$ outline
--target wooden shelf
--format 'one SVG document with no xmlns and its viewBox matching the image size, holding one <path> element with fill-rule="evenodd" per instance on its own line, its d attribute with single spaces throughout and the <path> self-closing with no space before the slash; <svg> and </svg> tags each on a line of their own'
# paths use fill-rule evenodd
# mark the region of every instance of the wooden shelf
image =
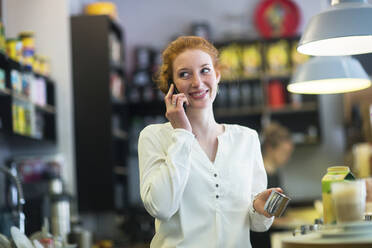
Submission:
<svg viewBox="0 0 372 248">
<path fill-rule="evenodd" d="M 221 83 L 225 84 L 236 83 L 248 82 L 261 81 L 268 81 L 274 79 L 287 79 L 291 78 L 292 74 L 292 70 L 291 73 L 273 74 L 262 73 L 258 74 L 255 76 L 238 78 L 236 79 L 221 79 Z"/>
<path fill-rule="evenodd" d="M 9 135 L 13 137 L 15 142 L 21 142 L 24 144 L 25 141 L 29 142 L 38 143 L 41 141 L 44 143 L 51 144 L 55 144 L 56 141 L 53 139 L 46 137 L 42 137 L 40 138 L 25 134 L 24 134 L 13 132 L 13 133 Z"/>
<path fill-rule="evenodd" d="M 22 101 L 30 103 L 32 103 L 30 98 L 29 97 L 29 96 L 19 93 L 13 92 L 10 94 L 15 98 Z"/>
<path fill-rule="evenodd" d="M 282 107 L 278 108 L 271 108 L 267 107 L 265 108 L 265 112 L 273 114 L 284 114 L 288 113 L 307 112 L 312 112 L 317 111 L 318 107 L 318 104 L 315 102 L 304 102 L 306 103 L 301 103 L 301 104 L 297 106 L 293 105 L 286 105 Z"/>
<path fill-rule="evenodd" d="M 286 105 L 279 108 L 274 108 L 257 106 L 253 107 L 239 107 L 215 108 L 214 110 L 216 117 L 226 117 L 245 116 L 249 116 L 265 114 L 287 114 L 303 112 L 313 112 L 317 111 L 318 106 L 316 102 L 310 102 L 306 103 L 302 103 L 300 106 Z"/>
<path fill-rule="evenodd" d="M 221 83 L 224 84 L 228 84 L 244 82 L 251 82 L 258 81 L 262 80 L 263 76 L 263 74 L 259 74 L 256 76 L 246 77 L 234 79 L 221 79 Z"/>
<path fill-rule="evenodd" d="M 47 104 L 47 105 L 42 106 L 42 105 L 35 104 L 35 107 L 39 110 L 43 111 L 50 114 L 55 114 L 56 112 L 55 107 Z"/>
<path fill-rule="evenodd" d="M 281 74 L 277 73 L 279 74 L 263 74 L 260 79 L 266 81 L 268 81 L 274 79 L 288 79 L 292 77 L 291 73 L 279 73 Z"/>
<path fill-rule="evenodd" d="M 54 82 L 49 76 L 40 74 L 38 73 L 34 73 L 35 77 L 42 78 L 44 78 L 46 82 L 46 83 L 55 84 Z"/>
<path fill-rule="evenodd" d="M 22 94 L 13 92 L 9 93 L 15 98 L 20 100 L 34 105 L 37 109 L 51 114 L 55 114 L 56 112 L 55 107 L 51 105 L 48 104 L 44 105 L 40 105 L 36 103 L 33 103 L 29 97 L 29 96 Z"/>
</svg>

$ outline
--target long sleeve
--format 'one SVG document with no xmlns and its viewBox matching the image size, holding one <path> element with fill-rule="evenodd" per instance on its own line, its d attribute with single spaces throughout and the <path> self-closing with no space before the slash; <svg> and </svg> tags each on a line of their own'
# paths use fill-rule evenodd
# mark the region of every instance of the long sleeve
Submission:
<svg viewBox="0 0 372 248">
<path fill-rule="evenodd" d="M 172 134 L 168 137 L 161 135 L 158 129 L 153 126 L 147 126 L 141 133 L 139 138 L 138 149 L 140 177 L 140 192 L 142 200 L 147 211 L 154 217 L 163 220 L 169 220 L 177 211 L 188 179 L 190 168 L 190 155 L 193 143 L 195 139 L 193 134 L 183 129 L 173 129 L 168 131 Z"/>
<path fill-rule="evenodd" d="M 255 154 L 254 163 L 253 174 L 255 179 L 252 185 L 252 193 L 251 198 L 252 200 L 249 206 L 249 213 L 251 222 L 251 230 L 260 232 L 268 230 L 272 223 L 273 223 L 274 217 L 268 218 L 263 215 L 258 213 L 259 212 L 254 211 L 253 204 L 254 197 L 262 191 L 266 190 L 267 186 L 267 178 L 266 173 L 263 162 L 258 135 L 256 134 L 254 145 Z"/>
</svg>

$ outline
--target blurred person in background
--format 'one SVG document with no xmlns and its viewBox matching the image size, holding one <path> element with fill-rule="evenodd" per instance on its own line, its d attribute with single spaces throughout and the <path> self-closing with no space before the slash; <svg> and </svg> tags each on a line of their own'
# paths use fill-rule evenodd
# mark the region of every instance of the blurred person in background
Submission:
<svg viewBox="0 0 372 248">
<path fill-rule="evenodd" d="M 283 187 L 279 174 L 277 170 L 283 167 L 287 164 L 292 154 L 294 147 L 289 130 L 287 128 L 276 122 L 272 122 L 266 126 L 263 130 L 262 135 L 262 143 L 261 145 L 264 164 L 268 179 L 268 188 L 273 187 Z"/>
<path fill-rule="evenodd" d="M 262 140 L 261 144 L 261 148 L 263 157 L 264 165 L 267 174 L 268 184 L 268 188 L 274 187 L 278 187 L 285 188 L 282 181 L 281 181 L 278 169 L 279 169 L 285 166 L 289 160 L 292 154 L 294 147 L 289 130 L 287 128 L 276 122 L 272 122 L 263 129 L 261 136 Z M 251 231 L 251 241 L 253 248 L 271 248 L 271 242 L 270 238 L 271 230 L 269 230 L 265 232 L 257 232 Z"/>
</svg>

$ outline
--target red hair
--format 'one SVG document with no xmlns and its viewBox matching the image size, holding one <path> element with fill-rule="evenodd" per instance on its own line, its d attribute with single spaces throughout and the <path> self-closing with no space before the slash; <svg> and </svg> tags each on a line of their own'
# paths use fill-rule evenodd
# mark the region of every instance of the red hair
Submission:
<svg viewBox="0 0 372 248">
<path fill-rule="evenodd" d="M 168 83 L 173 77 L 173 63 L 176 57 L 180 54 L 187 50 L 193 50 L 191 49 L 201 50 L 209 54 L 213 62 L 213 65 L 217 71 L 220 67 L 218 59 L 219 53 L 217 49 L 209 42 L 201 37 L 193 36 L 180 36 L 175 40 L 170 43 L 162 53 L 162 63 L 156 77 L 155 81 L 158 87 L 163 93 L 167 93 L 168 89 Z"/>
</svg>

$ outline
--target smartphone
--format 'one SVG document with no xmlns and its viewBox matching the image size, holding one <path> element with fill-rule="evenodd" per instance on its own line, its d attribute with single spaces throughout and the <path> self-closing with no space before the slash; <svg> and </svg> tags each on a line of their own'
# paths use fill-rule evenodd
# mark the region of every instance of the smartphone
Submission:
<svg viewBox="0 0 372 248">
<path fill-rule="evenodd" d="M 174 89 L 173 94 L 179 94 L 180 93 L 176 87 L 173 81 L 169 80 L 168 83 L 168 91 L 172 83 L 174 85 Z M 186 111 L 186 104 L 184 101 L 183 106 L 183 107 Z"/>
<path fill-rule="evenodd" d="M 179 94 L 179 92 L 175 85 L 173 81 L 169 80 L 168 83 L 168 91 L 172 83 L 174 86 L 174 90 L 173 94 Z"/>
</svg>

